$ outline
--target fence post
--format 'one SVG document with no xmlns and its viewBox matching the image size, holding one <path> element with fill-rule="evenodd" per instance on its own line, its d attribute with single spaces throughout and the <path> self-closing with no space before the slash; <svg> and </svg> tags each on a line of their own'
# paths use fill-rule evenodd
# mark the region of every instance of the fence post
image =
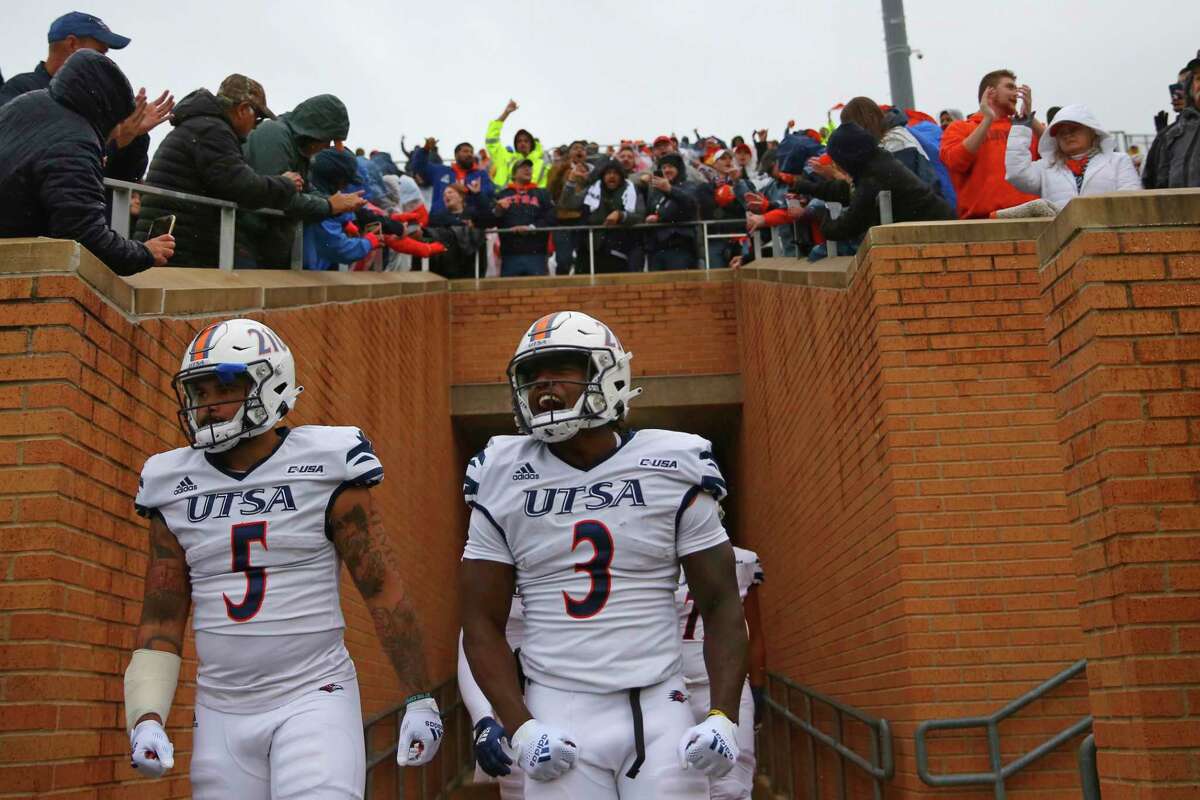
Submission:
<svg viewBox="0 0 1200 800">
<path fill-rule="evenodd" d="M 220 226 L 218 264 L 219 269 L 228 271 L 233 269 L 234 256 L 235 224 L 236 209 L 229 207 L 221 207 L 219 211 L 220 215 Z"/>
<path fill-rule="evenodd" d="M 881 224 L 886 225 L 894 223 L 891 191 L 885 190 L 878 193 L 878 200 Z"/>
<path fill-rule="evenodd" d="M 480 252 L 478 248 L 475 253 L 474 266 L 475 279 L 478 280 L 480 279 Z M 485 237 L 485 248 L 486 246 L 486 235 Z"/>
<path fill-rule="evenodd" d="M 701 222 L 702 232 L 704 267 L 706 271 L 710 269 L 709 242 L 708 237 L 707 222 Z"/>
<path fill-rule="evenodd" d="M 124 238 L 129 238 L 130 228 L 130 211 L 132 190 L 124 187 L 110 187 L 112 192 L 112 206 L 111 227 L 116 233 Z"/>
<path fill-rule="evenodd" d="M 294 233 L 290 267 L 294 270 L 303 270 L 303 251 L 304 247 L 303 228 L 303 221 L 297 220 L 295 224 L 295 233 Z"/>
<path fill-rule="evenodd" d="M 595 273 L 595 261 L 594 238 L 593 236 L 594 230 L 591 226 L 587 229 L 588 239 L 589 263 L 590 274 L 594 279 Z"/>
</svg>

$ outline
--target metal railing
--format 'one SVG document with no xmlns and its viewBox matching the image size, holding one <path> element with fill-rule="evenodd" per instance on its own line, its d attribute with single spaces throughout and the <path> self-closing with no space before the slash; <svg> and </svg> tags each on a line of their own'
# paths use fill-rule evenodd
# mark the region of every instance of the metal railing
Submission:
<svg viewBox="0 0 1200 800">
<path fill-rule="evenodd" d="M 364 737 L 366 745 L 366 781 L 364 800 L 376 800 L 387 797 L 403 800 L 447 799 L 454 789 L 461 785 L 474 768 L 471 724 L 457 687 L 457 678 L 450 678 L 431 691 L 441 711 L 444 727 L 444 736 L 437 756 L 427 766 L 401 768 L 396 763 L 398 732 L 404 709 L 402 704 L 375 715 L 364 722 Z M 385 742 L 380 749 L 373 749 L 373 733 L 375 738 Z"/>
<path fill-rule="evenodd" d="M 218 209 L 220 216 L 220 228 L 218 248 L 218 269 L 232 270 L 234 265 L 236 213 L 241 207 L 230 201 L 166 189 L 148 184 L 130 182 L 106 178 L 103 184 L 114 192 L 110 224 L 114 231 L 125 238 L 129 238 L 130 230 L 132 193 L 162 197 Z M 303 268 L 303 222 L 298 220 L 293 223 L 295 228 L 290 264 L 291 269 L 298 270 Z M 256 213 L 269 216 L 286 217 L 282 210 L 265 209 L 251 209 Z"/>
<path fill-rule="evenodd" d="M 872 780 L 874 800 L 882 800 L 884 782 L 892 778 L 895 770 L 891 727 L 886 719 L 876 718 L 861 710 L 774 673 L 767 672 L 766 710 L 758 749 L 760 766 L 771 781 L 772 791 L 785 791 L 788 797 L 795 797 L 796 770 L 794 761 L 793 728 L 807 735 L 808 797 L 821 798 L 817 751 L 818 744 L 833 751 L 838 758 L 837 783 L 837 797 L 841 800 L 847 799 L 847 768 L 854 765 Z M 847 716 L 867 727 L 870 741 L 870 756 L 866 757 L 852 749 L 845 742 Z M 825 733 L 814 723 L 814 703 L 828 707 L 833 717 L 833 733 Z M 798 716 L 792 709 L 792 699 L 798 693 L 804 702 L 804 716 Z M 784 729 L 783 736 L 775 734 L 781 721 Z"/>
<path fill-rule="evenodd" d="M 1007 764 L 1003 764 L 999 724 L 1036 700 L 1040 699 L 1054 689 L 1086 671 L 1087 661 L 1083 659 L 1012 701 L 991 715 L 925 721 L 916 728 L 915 747 L 918 775 L 927 785 L 939 787 L 956 786 L 992 785 L 996 800 L 1004 800 L 1008 797 L 1004 781 L 1072 738 L 1092 729 L 1092 716 L 1086 716 Z M 930 772 L 927 736 L 933 730 L 958 730 L 981 727 L 986 729 L 989 761 L 992 770 L 987 772 L 935 775 Z M 1100 795 L 1096 794 L 1083 796 L 1094 798 Z"/>
<path fill-rule="evenodd" d="M 1097 756 L 1097 751 L 1094 734 L 1090 734 L 1081 741 L 1077 756 L 1079 768 L 1083 800 L 1101 800 L 1100 782 L 1098 773 Z"/>
</svg>

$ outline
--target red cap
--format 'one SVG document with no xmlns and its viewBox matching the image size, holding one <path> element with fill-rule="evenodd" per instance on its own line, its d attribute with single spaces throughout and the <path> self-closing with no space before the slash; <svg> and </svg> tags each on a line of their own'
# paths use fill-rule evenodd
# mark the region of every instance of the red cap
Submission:
<svg viewBox="0 0 1200 800">
<path fill-rule="evenodd" d="M 752 153 L 751 147 L 743 142 L 734 147 L 735 152 L 739 152 Z"/>
<path fill-rule="evenodd" d="M 669 144 L 673 142 L 670 136 L 664 135 L 660 135 L 655 138 L 653 142 L 653 146 L 656 146 L 661 143 L 665 143 Z"/>
</svg>

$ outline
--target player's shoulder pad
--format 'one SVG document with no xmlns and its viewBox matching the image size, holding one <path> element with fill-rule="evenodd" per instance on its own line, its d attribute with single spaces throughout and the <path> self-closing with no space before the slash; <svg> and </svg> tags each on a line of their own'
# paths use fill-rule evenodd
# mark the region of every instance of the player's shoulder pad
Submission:
<svg viewBox="0 0 1200 800">
<path fill-rule="evenodd" d="M 172 492 L 182 485 L 185 491 L 188 486 L 194 485 L 188 473 L 188 465 L 199 452 L 189 447 L 183 447 L 152 455 L 145 461 L 140 474 L 134 502 L 136 512 L 143 517 L 150 517 L 154 510 L 171 501 L 177 495 Z M 187 479 L 181 484 L 181 475 Z"/>
<path fill-rule="evenodd" d="M 383 480 L 384 470 L 371 441 L 361 429 L 355 426 L 333 426 L 307 425 L 295 428 L 289 433 L 289 437 L 295 437 L 300 451 L 315 461 L 320 461 L 328 464 L 331 477 L 340 478 L 341 483 L 356 486 L 373 486 Z"/>
<path fill-rule="evenodd" d="M 517 455 L 521 448 L 527 446 L 531 437 L 514 435 L 493 436 L 483 448 L 469 459 L 466 466 L 463 485 L 464 501 L 471 507 L 477 500 L 486 483 L 492 467 L 496 463 L 506 463 Z"/>
<path fill-rule="evenodd" d="M 678 473 L 684 482 L 712 495 L 716 500 L 721 501 L 727 494 L 726 482 L 716 461 L 711 443 L 703 437 L 694 434 L 667 430 L 650 429 L 638 431 L 639 451 L 658 459 L 677 462 Z"/>
</svg>

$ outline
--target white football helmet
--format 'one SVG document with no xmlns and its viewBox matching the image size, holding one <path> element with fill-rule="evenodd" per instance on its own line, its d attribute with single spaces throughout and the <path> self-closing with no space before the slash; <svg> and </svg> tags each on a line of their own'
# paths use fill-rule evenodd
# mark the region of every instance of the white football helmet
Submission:
<svg viewBox="0 0 1200 800">
<path fill-rule="evenodd" d="M 641 389 L 631 387 L 630 353 L 626 352 L 615 335 L 601 322 L 579 311 L 563 311 L 549 314 L 534 322 L 521 338 L 507 370 L 512 393 L 515 420 L 519 431 L 549 443 L 565 441 L 582 429 L 598 427 L 625 419 L 630 401 L 641 393 Z M 572 408 L 541 411 L 530 406 L 530 389 L 536 384 L 532 363 L 547 355 L 577 354 L 586 365 L 587 377 L 578 400 Z"/>
<path fill-rule="evenodd" d="M 293 408 L 302 388 L 296 384 L 294 358 L 283 341 L 265 324 L 251 319 L 234 319 L 215 323 L 205 328 L 192 340 L 172 381 L 180 406 L 178 414 L 181 426 L 192 447 L 215 453 L 231 449 L 239 440 L 254 437 L 269 430 Z M 214 375 L 224 384 L 243 378 L 247 379 L 248 389 L 246 399 L 234 417 L 227 421 L 200 426 L 197 422 L 196 411 L 204 406 L 191 394 L 190 385 L 198 378 Z"/>
</svg>

